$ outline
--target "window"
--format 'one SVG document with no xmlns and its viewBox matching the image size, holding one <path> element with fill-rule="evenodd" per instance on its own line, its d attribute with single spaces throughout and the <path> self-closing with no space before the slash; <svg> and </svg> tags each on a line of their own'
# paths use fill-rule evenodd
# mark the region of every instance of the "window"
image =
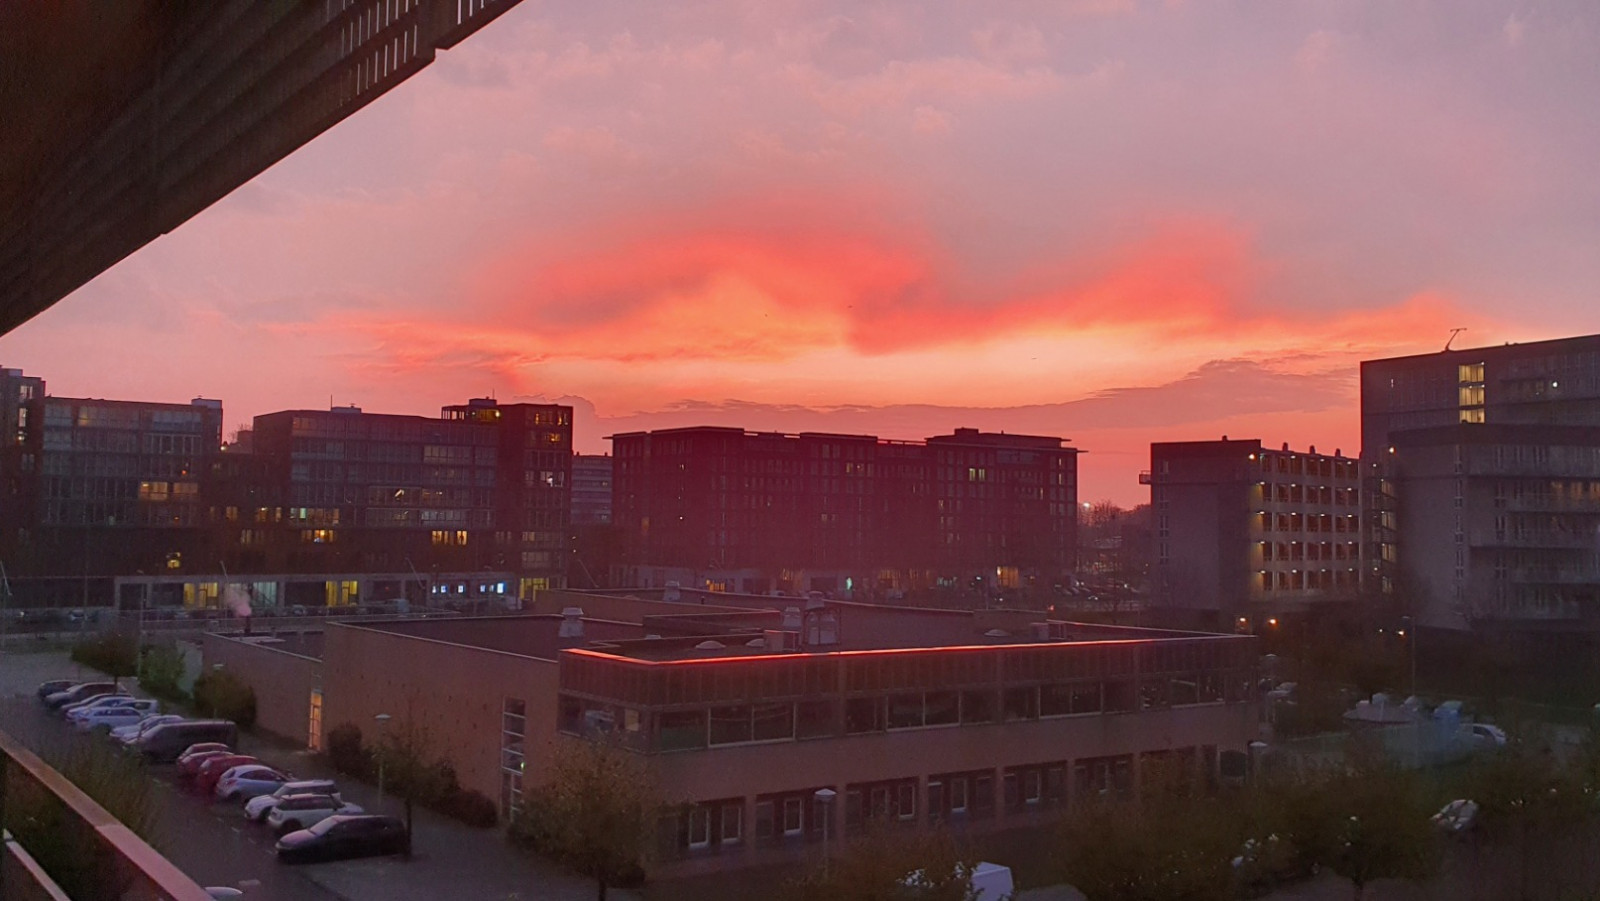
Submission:
<svg viewBox="0 0 1600 901">
<path fill-rule="evenodd" d="M 968 805 L 968 781 L 966 777 L 955 777 L 950 780 L 949 787 L 950 813 L 954 814 L 966 813 Z"/>
<path fill-rule="evenodd" d="M 756 839 L 773 839 L 776 835 L 776 819 L 775 802 L 771 800 L 757 801 L 755 808 Z"/>
<path fill-rule="evenodd" d="M 994 691 L 979 690 L 977 691 L 965 691 L 961 693 L 961 723 L 981 723 L 994 722 L 996 718 L 996 703 Z"/>
<path fill-rule="evenodd" d="M 897 787 L 897 816 L 901 821 L 914 819 L 916 815 L 916 782 L 904 782 Z"/>
<path fill-rule="evenodd" d="M 726 845 L 738 844 L 742 839 L 742 825 L 743 803 L 724 803 L 721 808 L 720 828 L 719 837 L 721 844 Z"/>
<path fill-rule="evenodd" d="M 884 730 L 886 723 L 885 698 L 880 697 L 847 698 L 845 705 L 845 730 L 847 734 L 857 734 Z"/>
<path fill-rule="evenodd" d="M 803 800 L 798 797 L 790 797 L 783 800 L 783 833 L 786 837 L 797 836 L 803 832 Z"/>
<path fill-rule="evenodd" d="M 893 729 L 919 727 L 923 725 L 923 698 L 920 693 L 892 694 L 888 700 L 888 728 Z"/>
<path fill-rule="evenodd" d="M 831 737 L 838 733 L 838 708 L 833 700 L 800 701 L 796 706 L 796 737 L 803 739 L 808 738 Z"/>
<path fill-rule="evenodd" d="M 1004 705 L 1005 717 L 1007 721 L 1027 719 L 1036 719 L 1039 714 L 1039 695 L 1037 686 L 1009 688 L 1004 691 Z"/>
<path fill-rule="evenodd" d="M 753 725 L 753 739 L 757 741 L 766 741 L 784 739 L 790 739 L 795 736 L 794 709 L 791 704 L 759 704 L 752 707 Z"/>
<path fill-rule="evenodd" d="M 959 721 L 959 694 L 953 691 L 927 692 L 925 699 L 925 724 L 930 726 L 955 724 Z"/>
<path fill-rule="evenodd" d="M 711 834 L 710 826 L 711 810 L 703 805 L 696 805 L 690 811 L 688 819 L 688 836 L 687 843 L 690 850 L 707 848 L 710 844 Z"/>
<path fill-rule="evenodd" d="M 713 707 L 710 712 L 710 743 L 714 745 L 752 741 L 751 707 L 744 705 L 728 707 Z"/>
<path fill-rule="evenodd" d="M 681 710 L 679 711 L 664 711 L 658 715 L 659 725 L 658 748 L 663 751 L 685 750 L 705 747 L 707 740 L 707 715 L 705 710 Z"/>
</svg>

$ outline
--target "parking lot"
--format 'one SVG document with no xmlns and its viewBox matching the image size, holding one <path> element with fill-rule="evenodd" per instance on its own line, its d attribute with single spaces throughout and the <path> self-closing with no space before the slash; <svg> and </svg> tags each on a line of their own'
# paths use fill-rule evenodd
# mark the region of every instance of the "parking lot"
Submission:
<svg viewBox="0 0 1600 901">
<path fill-rule="evenodd" d="M 199 797 L 174 777 L 174 767 L 149 766 L 146 776 L 153 781 L 157 807 L 153 844 L 182 870 L 206 886 L 223 885 L 244 889 L 246 897 L 290 901 L 355 901 L 457 899 L 592 899 L 593 885 L 509 847 L 499 830 L 475 829 L 418 809 L 412 860 L 384 857 L 293 866 L 277 863 L 269 829 L 245 821 L 241 806 Z M 98 675 L 74 665 L 64 652 L 8 653 L 0 663 L 0 727 L 37 751 L 104 739 L 74 732 L 65 722 L 44 710 L 35 697 L 35 686 L 48 679 L 92 678 Z M 245 735 L 240 750 L 301 778 L 332 777 L 319 757 Z M 381 802 L 374 788 L 341 778 L 341 793 L 370 812 L 400 814 L 400 804 L 391 798 Z M 633 897 L 629 892 L 612 892 L 617 898 Z"/>
</svg>

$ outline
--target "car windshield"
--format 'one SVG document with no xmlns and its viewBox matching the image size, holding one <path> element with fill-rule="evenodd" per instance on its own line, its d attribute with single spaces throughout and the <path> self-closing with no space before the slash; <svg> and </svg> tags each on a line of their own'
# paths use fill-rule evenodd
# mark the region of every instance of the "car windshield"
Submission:
<svg viewBox="0 0 1600 901">
<path fill-rule="evenodd" d="M 303 810 L 332 808 L 338 805 L 330 796 L 312 796 L 304 796 L 292 797 L 279 806 L 282 810 Z"/>
<path fill-rule="evenodd" d="M 309 831 L 316 835 L 325 835 L 330 831 L 340 824 L 345 821 L 335 817 L 330 817 L 319 822 L 311 827 Z"/>
</svg>

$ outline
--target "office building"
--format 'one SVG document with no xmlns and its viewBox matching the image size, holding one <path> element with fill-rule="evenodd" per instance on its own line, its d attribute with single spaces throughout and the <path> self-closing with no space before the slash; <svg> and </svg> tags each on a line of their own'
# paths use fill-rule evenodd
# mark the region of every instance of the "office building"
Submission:
<svg viewBox="0 0 1600 901">
<path fill-rule="evenodd" d="M 1253 627 L 1278 615 L 1303 612 L 1315 605 L 1352 600 L 1360 588 L 1360 481 L 1358 461 L 1337 451 L 1331 455 L 1263 447 L 1261 440 L 1228 440 L 1152 443 L 1151 467 L 1141 480 L 1149 483 L 1156 530 L 1155 604 L 1166 618 L 1217 628 Z"/>
<path fill-rule="evenodd" d="M 1534 632 L 1600 631 L 1600 335 L 1365 361 L 1361 367 L 1366 570 L 1372 582 L 1398 598 L 1422 625 L 1440 629 Z"/>
<path fill-rule="evenodd" d="M 322 411 L 285 411 L 256 417 L 250 433 L 250 454 L 230 452 L 218 472 L 219 519 L 232 534 L 238 555 L 259 572 L 440 572 L 507 571 L 519 574 L 518 596 L 564 584 L 571 463 L 571 408 L 557 405 L 499 404 L 487 398 L 444 408 L 440 418 L 368 413 L 351 406 Z"/>
<path fill-rule="evenodd" d="M 1076 451 L 1059 438 L 987 433 L 967 428 L 920 442 L 889 441 L 865 435 L 759 433 L 733 428 L 700 427 L 614 435 L 614 518 L 621 534 L 622 583 L 660 586 L 668 582 L 755 593 L 821 591 L 844 597 L 882 597 L 935 586 L 987 593 L 1056 585 L 1072 572 L 1076 541 Z"/>
<path fill-rule="evenodd" d="M 540 591 L 529 616 L 333 624 L 311 645 L 288 638 L 280 648 L 221 636 L 206 637 L 205 664 L 220 663 L 258 688 L 262 727 L 318 744 L 326 730 L 347 722 L 365 727 L 380 713 L 410 720 L 433 742 L 428 753 L 450 759 L 463 785 L 499 799 L 503 818 L 517 810 L 560 742 L 607 738 L 638 757 L 663 797 L 681 802 L 660 827 L 654 875 L 671 877 L 802 860 L 815 854 L 825 826 L 835 843 L 858 834 L 873 821 L 910 826 L 944 825 L 964 835 L 1049 825 L 1063 810 L 1101 797 L 1135 794 L 1152 766 L 1202 779 L 1235 772 L 1258 728 L 1256 637 L 1090 625 L 1014 610 L 936 610 L 815 599 L 790 608 L 772 598 L 682 590 L 679 603 L 666 602 L 662 589 L 624 592 Z M 838 793 L 831 807 L 815 803 L 823 787 Z"/>
<path fill-rule="evenodd" d="M 198 398 L 188 404 L 177 404 L 47 396 L 44 380 L 6 369 L 0 381 L 7 432 L 6 448 L 0 455 L 0 480 L 5 496 L 3 549 L 9 574 L 52 596 L 45 579 L 80 604 L 109 602 L 103 577 L 122 572 L 162 572 L 207 554 L 210 546 L 201 486 L 220 447 L 223 415 L 220 401 Z"/>
</svg>

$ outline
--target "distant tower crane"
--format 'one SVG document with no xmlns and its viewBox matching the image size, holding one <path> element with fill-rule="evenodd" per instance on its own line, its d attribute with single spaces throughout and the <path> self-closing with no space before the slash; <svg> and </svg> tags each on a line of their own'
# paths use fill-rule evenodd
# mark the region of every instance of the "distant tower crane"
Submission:
<svg viewBox="0 0 1600 901">
<path fill-rule="evenodd" d="M 1457 328 L 1452 328 L 1450 336 L 1443 350 L 1447 352 L 1451 349 L 1451 345 L 1456 337 L 1462 332 L 1469 330 L 1465 327 L 1459 327 Z"/>
</svg>

